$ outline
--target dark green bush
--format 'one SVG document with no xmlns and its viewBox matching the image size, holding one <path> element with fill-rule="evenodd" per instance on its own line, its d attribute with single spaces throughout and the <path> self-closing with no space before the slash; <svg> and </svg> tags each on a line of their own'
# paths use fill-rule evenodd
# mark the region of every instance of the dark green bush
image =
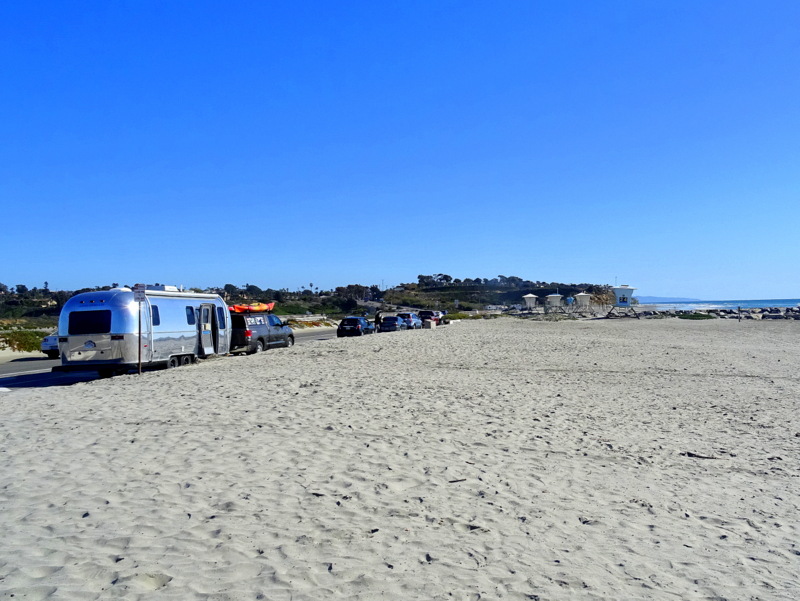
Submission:
<svg viewBox="0 0 800 601">
<path fill-rule="evenodd" d="M 47 332 L 26 330 L 0 333 L 0 347 L 6 347 L 15 351 L 28 352 L 39 351 L 42 339 L 49 334 Z"/>
</svg>

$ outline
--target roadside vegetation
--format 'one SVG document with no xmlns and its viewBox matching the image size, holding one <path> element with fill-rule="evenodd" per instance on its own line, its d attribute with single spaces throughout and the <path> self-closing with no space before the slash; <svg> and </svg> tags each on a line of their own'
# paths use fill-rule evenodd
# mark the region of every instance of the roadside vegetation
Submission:
<svg viewBox="0 0 800 601">
<path fill-rule="evenodd" d="M 8 349 L 20 352 L 28 352 L 39 351 L 42 338 L 48 335 L 49 331 L 25 330 L 16 330 L 18 331 L 0 332 L 0 350 Z"/>
<path fill-rule="evenodd" d="M 522 305 L 525 294 L 533 294 L 541 298 L 553 293 L 569 296 L 581 292 L 591 292 L 599 305 L 605 302 L 611 293 L 609 286 L 588 284 L 571 284 L 527 280 L 514 276 L 498 276 L 494 278 L 454 278 L 447 274 L 417 275 L 417 281 L 384 289 L 376 285 L 367 286 L 355 284 L 323 290 L 311 283 L 297 290 L 264 288 L 248 283 L 243 285 L 227 284 L 217 287 L 187 289 L 192 291 L 219 294 L 229 305 L 276 302 L 274 313 L 281 316 L 323 315 L 334 319 L 364 311 L 372 313 L 378 308 L 387 311 L 400 308 L 445 310 L 458 320 L 472 317 L 467 312 L 484 308 L 488 305 Z M 48 333 L 56 328 L 61 309 L 68 299 L 78 293 L 103 290 L 130 285 L 114 282 L 108 285 L 83 288 L 75 291 L 51 290 L 47 281 L 42 287 L 29 287 L 23 284 L 12 286 L 0 283 L 0 332 L 31 331 Z"/>
</svg>

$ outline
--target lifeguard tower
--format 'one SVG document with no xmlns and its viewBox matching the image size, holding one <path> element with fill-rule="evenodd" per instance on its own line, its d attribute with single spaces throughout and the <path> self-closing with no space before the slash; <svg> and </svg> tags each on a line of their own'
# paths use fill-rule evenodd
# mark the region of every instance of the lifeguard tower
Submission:
<svg viewBox="0 0 800 601">
<path fill-rule="evenodd" d="M 534 311 L 536 307 L 538 297 L 530 292 L 522 297 L 524 301 L 526 306 L 526 310 L 530 311 Z"/>
<path fill-rule="evenodd" d="M 575 302 L 576 310 L 581 311 L 588 311 L 591 306 L 591 302 L 592 294 L 585 292 L 580 292 L 574 296 Z"/>
<path fill-rule="evenodd" d="M 563 302 L 563 296 L 559 294 L 553 293 L 554 294 L 547 295 L 545 299 L 545 313 L 550 313 L 559 312 L 566 313 Z"/>
<path fill-rule="evenodd" d="M 633 308 L 633 292 L 637 289 L 626 285 L 622 285 L 613 288 L 615 299 L 614 305 L 609 312 L 606 317 L 610 317 L 615 312 L 619 315 L 623 315 L 631 313 L 639 320 L 639 316 Z"/>
</svg>

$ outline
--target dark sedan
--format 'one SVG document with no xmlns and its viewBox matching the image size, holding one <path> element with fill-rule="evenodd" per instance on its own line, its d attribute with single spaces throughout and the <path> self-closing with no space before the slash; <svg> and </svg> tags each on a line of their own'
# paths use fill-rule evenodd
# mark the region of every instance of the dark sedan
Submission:
<svg viewBox="0 0 800 601">
<path fill-rule="evenodd" d="M 361 336 L 374 333 L 375 329 L 374 324 L 362 317 L 347 316 L 341 321 L 337 329 L 337 337 L 354 336 Z"/>
<path fill-rule="evenodd" d="M 380 332 L 389 332 L 394 331 L 405 330 L 409 328 L 405 321 L 401 318 L 397 316 L 387 316 L 382 319 L 379 329 Z"/>
</svg>

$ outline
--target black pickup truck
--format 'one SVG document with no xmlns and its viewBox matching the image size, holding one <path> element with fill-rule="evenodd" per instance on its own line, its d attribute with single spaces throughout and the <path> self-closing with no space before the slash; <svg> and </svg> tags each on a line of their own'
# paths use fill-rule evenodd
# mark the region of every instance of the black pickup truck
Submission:
<svg viewBox="0 0 800 601">
<path fill-rule="evenodd" d="M 246 354 L 257 353 L 273 347 L 291 347 L 294 343 L 294 337 L 293 330 L 275 315 L 268 313 L 234 313 L 230 315 L 232 324 L 230 352 L 234 354 L 248 353 Z"/>
</svg>

